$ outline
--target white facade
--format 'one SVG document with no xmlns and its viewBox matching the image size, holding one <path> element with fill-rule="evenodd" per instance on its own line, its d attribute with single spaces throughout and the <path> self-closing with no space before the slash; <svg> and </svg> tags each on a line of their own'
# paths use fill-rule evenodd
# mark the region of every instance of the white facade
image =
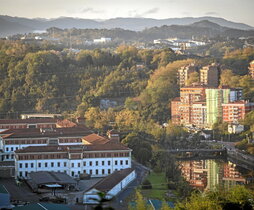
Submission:
<svg viewBox="0 0 254 210">
<path fill-rule="evenodd" d="M 21 160 L 15 159 L 15 169 L 16 177 L 20 177 L 27 178 L 28 173 L 32 172 L 43 171 L 63 172 L 68 174 L 70 176 L 75 177 L 79 177 L 80 174 L 85 173 L 89 174 L 93 177 L 104 177 L 114 172 L 114 171 L 123 169 L 127 168 L 131 168 L 131 153 L 129 153 L 129 157 L 121 157 L 99 158 L 94 158 L 72 159 L 51 159 Z"/>
<path fill-rule="evenodd" d="M 14 161 L 14 154 L 15 150 L 21 149 L 32 146 L 45 146 L 49 145 L 53 143 L 57 145 L 82 145 L 82 136 L 78 136 L 80 137 L 70 137 L 52 138 L 46 138 L 46 143 L 42 141 L 45 139 L 39 138 L 27 138 L 23 139 L 17 138 L 18 139 L 13 138 L 9 141 L 15 142 L 16 140 L 22 142 L 20 141 L 25 140 L 28 142 L 37 142 L 41 141 L 41 143 L 37 143 L 23 144 L 22 143 L 18 144 L 5 144 L 2 137 L 0 137 L 0 149 L 4 152 L 0 153 L 0 161 Z M 68 142 L 64 143 L 59 141 L 60 138 L 61 140 L 68 139 L 72 139 L 70 138 L 75 138 L 77 139 L 76 142 Z"/>
<path fill-rule="evenodd" d="M 95 39 L 92 41 L 96 44 L 102 43 L 111 42 L 111 38 L 102 37 L 99 39 Z"/>
<path fill-rule="evenodd" d="M 111 199 L 115 196 L 125 188 L 136 178 L 136 173 L 134 169 L 132 172 L 125 177 L 119 182 L 114 185 L 113 188 L 109 189 L 107 189 L 106 197 L 107 199 Z M 83 202 L 85 204 L 95 204 L 99 203 L 96 201 L 101 199 L 99 197 L 97 193 L 101 191 L 95 188 L 97 187 L 95 187 L 84 193 Z"/>
</svg>

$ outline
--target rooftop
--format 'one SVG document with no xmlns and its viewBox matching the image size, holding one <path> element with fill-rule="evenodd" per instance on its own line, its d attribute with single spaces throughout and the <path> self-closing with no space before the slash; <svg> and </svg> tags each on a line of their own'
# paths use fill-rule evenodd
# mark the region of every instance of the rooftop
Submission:
<svg viewBox="0 0 254 210">
<path fill-rule="evenodd" d="M 65 173 L 57 172 L 41 171 L 37 171 L 39 172 L 31 172 L 29 175 L 33 183 L 38 184 L 36 185 L 51 184 L 76 184 L 77 182 L 71 177 Z"/>
<path fill-rule="evenodd" d="M 77 148 L 80 151 L 103 151 L 122 150 L 130 150 L 129 148 L 120 143 L 115 143 L 109 142 L 104 144 L 86 145 L 75 145 L 56 146 L 31 146 L 21 149 L 15 151 L 15 153 L 19 154 L 28 153 L 41 153 L 41 154 L 45 152 L 66 152 L 70 151 L 71 152 L 76 150 L 77 152 Z"/>
<path fill-rule="evenodd" d="M 18 138 L 29 138 L 48 137 L 60 137 L 79 136 L 83 136 L 93 133 L 87 127 L 83 126 L 80 126 L 76 127 L 56 128 L 48 128 L 44 129 L 34 128 L 26 129 L 28 128 L 20 129 L 10 129 L 0 132 L 0 136 L 1 134 L 5 139 Z"/>
<path fill-rule="evenodd" d="M 84 140 L 91 144 L 104 144 L 110 141 L 106 138 L 101 136 L 100 136 L 96 134 L 91 134 L 89 135 L 88 135 L 82 138 L 84 139 Z"/>
<path fill-rule="evenodd" d="M 0 193 L 5 194 L 9 194 L 8 190 L 6 189 L 4 185 L 0 184 Z"/>
<path fill-rule="evenodd" d="M 0 124 L 32 124 L 47 123 L 56 123 L 57 121 L 57 119 L 49 118 L 38 119 L 34 119 L 28 118 L 30 119 L 0 119 Z"/>
<path fill-rule="evenodd" d="M 91 189 L 96 189 L 102 192 L 107 192 L 109 191 L 120 182 L 127 176 L 133 172 L 135 170 L 132 168 L 127 168 L 119 171 L 116 171 L 110 175 L 106 177 L 93 186 Z"/>
<path fill-rule="evenodd" d="M 17 206 L 12 209 L 15 210 L 60 210 L 58 209 L 64 210 L 68 210 L 72 209 L 67 206 L 62 204 L 45 203 L 32 203 L 34 204 L 30 204 L 22 206 Z"/>
</svg>

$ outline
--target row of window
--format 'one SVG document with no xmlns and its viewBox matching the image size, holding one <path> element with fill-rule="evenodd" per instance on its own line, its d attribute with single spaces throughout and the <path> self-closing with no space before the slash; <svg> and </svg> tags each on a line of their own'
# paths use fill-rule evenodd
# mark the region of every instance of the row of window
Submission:
<svg viewBox="0 0 254 210">
<path fill-rule="evenodd" d="M 44 167 L 67 167 L 67 162 L 62 162 L 62 165 L 61 162 L 50 162 L 52 163 L 45 162 L 44 165 Z M 109 166 L 111 165 L 111 161 L 101 161 L 101 164 L 99 164 L 99 161 L 95 161 L 95 166 L 103 166 L 107 164 L 107 166 Z M 27 163 L 19 163 L 19 168 L 23 168 L 23 165 L 26 169 L 27 168 L 29 167 L 29 164 Z M 115 160 L 114 165 L 123 165 L 124 161 L 122 160 Z M 71 163 L 71 167 L 81 167 L 81 163 Z M 42 163 L 39 162 L 38 164 L 38 168 L 39 168 L 43 167 Z M 93 166 L 93 162 L 91 161 L 89 161 L 88 164 L 89 166 Z M 30 168 L 34 168 L 34 163 L 30 163 L 30 167 Z M 125 165 L 128 165 L 129 163 L 129 161 L 127 160 L 125 160 Z M 83 166 L 87 166 L 87 162 L 83 162 Z"/>
<path fill-rule="evenodd" d="M 95 175 L 102 175 L 111 174 L 111 169 L 97 169 L 93 170 L 92 169 L 88 170 L 78 171 L 76 175 L 74 171 L 71 171 L 71 176 L 80 175 L 78 174 L 84 173 L 92 175 L 94 174 Z M 20 171 L 19 174 L 20 177 L 24 177 L 23 176 L 27 177 L 28 173 L 27 171 L 24 172 Z M 57 172 L 62 172 L 67 173 L 67 171 L 66 170 L 62 171 L 58 170 Z M 116 168 L 115 171 L 117 170 Z"/>
</svg>

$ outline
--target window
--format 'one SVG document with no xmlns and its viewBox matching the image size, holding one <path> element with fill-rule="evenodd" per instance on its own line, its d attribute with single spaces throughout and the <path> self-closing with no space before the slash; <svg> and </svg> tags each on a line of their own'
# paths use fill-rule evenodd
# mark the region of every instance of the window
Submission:
<svg viewBox="0 0 254 210">
<path fill-rule="evenodd" d="M 92 174 L 92 170 L 91 169 L 89 173 L 90 173 L 91 176 Z"/>
<path fill-rule="evenodd" d="M 102 170 L 102 174 L 105 174 L 105 170 L 103 168 Z"/>
<path fill-rule="evenodd" d="M 120 165 L 123 165 L 123 160 L 120 160 Z"/>
<path fill-rule="evenodd" d="M 11 151 L 13 151 L 13 147 L 11 147 Z"/>
<path fill-rule="evenodd" d="M 65 163 L 64 161 L 64 167 L 68 166 L 67 165 L 66 161 Z"/>
<path fill-rule="evenodd" d="M 98 169 L 96 169 L 96 175 L 98 175 L 99 171 L 98 173 Z"/>
<path fill-rule="evenodd" d="M 6 159 L 9 159 L 9 155 L 6 155 Z"/>
<path fill-rule="evenodd" d="M 96 161 L 96 166 L 98 166 L 98 161 Z"/>
<path fill-rule="evenodd" d="M 112 173 L 111 172 L 110 168 L 109 170 L 108 168 L 108 174 Z"/>
<path fill-rule="evenodd" d="M 31 162 L 31 168 L 35 167 L 34 166 L 33 162 L 32 164 Z"/>
<path fill-rule="evenodd" d="M 73 172 L 72 170 L 71 175 L 74 176 L 74 171 Z"/>
<path fill-rule="evenodd" d="M 59 163 L 58 161 L 57 166 L 60 167 L 60 162 Z"/>
<path fill-rule="evenodd" d="M 25 163 L 25 168 L 28 168 L 28 163 Z"/>
<path fill-rule="evenodd" d="M 83 162 L 83 166 L 86 166 L 86 162 Z"/>
<path fill-rule="evenodd" d="M 19 166 L 19 168 L 22 168 L 22 163 L 20 163 Z"/>
<path fill-rule="evenodd" d="M 41 167 L 41 163 L 38 163 L 38 167 L 40 168 Z"/>
<path fill-rule="evenodd" d="M 9 149 L 10 148 L 6 147 L 6 151 L 9 151 Z"/>
<path fill-rule="evenodd" d="M 29 172 L 25 172 L 25 176 L 27 177 L 28 173 Z"/>
<path fill-rule="evenodd" d="M 19 176 L 22 177 L 22 172 L 19 172 Z"/>
<path fill-rule="evenodd" d="M 80 167 L 80 163 L 78 163 L 78 167 Z"/>
<path fill-rule="evenodd" d="M 104 161 L 102 161 L 102 166 L 104 166 Z"/>
<path fill-rule="evenodd" d="M 92 161 L 91 162 L 90 160 L 89 165 L 92 166 Z"/>
<path fill-rule="evenodd" d="M 126 159 L 125 164 L 128 165 L 128 160 L 127 161 Z"/>
<path fill-rule="evenodd" d="M 72 163 L 72 167 L 74 167 L 74 163 Z"/>
<path fill-rule="evenodd" d="M 45 163 L 45 167 L 48 167 L 48 163 Z"/>
<path fill-rule="evenodd" d="M 112 162 L 108 161 L 108 165 L 111 165 L 111 163 Z"/>
<path fill-rule="evenodd" d="M 115 159 L 115 165 L 119 164 L 118 163 L 117 159 L 116 161 Z"/>
<path fill-rule="evenodd" d="M 83 170 L 84 175 L 86 172 L 86 170 Z"/>
<path fill-rule="evenodd" d="M 51 167 L 54 167 L 54 162 L 51 162 Z"/>
</svg>

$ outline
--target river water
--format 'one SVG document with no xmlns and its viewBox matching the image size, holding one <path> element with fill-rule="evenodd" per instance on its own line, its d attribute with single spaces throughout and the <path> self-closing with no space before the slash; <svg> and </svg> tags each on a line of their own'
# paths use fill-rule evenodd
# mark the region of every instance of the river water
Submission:
<svg viewBox="0 0 254 210">
<path fill-rule="evenodd" d="M 218 187 L 223 187 L 228 189 L 238 184 L 246 185 L 247 184 L 254 183 L 254 172 L 243 168 L 229 161 L 225 160 L 217 160 L 210 159 L 206 160 L 199 160 L 181 161 L 179 162 L 182 174 L 182 175 L 190 184 L 193 188 L 199 189 L 203 191 L 208 190 L 212 190 Z"/>
</svg>

